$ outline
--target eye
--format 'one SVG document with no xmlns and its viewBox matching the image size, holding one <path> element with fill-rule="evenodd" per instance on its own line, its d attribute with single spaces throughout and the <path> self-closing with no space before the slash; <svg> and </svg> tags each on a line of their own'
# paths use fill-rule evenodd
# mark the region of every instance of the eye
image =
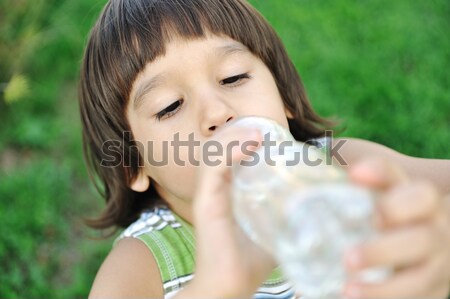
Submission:
<svg viewBox="0 0 450 299">
<path fill-rule="evenodd" d="M 168 118 L 174 115 L 179 110 L 183 103 L 183 101 L 184 100 L 180 99 L 171 104 L 159 112 L 155 115 L 157 120 L 159 121 L 164 117 Z"/>
<path fill-rule="evenodd" d="M 234 86 L 239 84 L 243 79 L 249 79 L 250 77 L 251 76 L 247 73 L 243 73 L 245 74 L 240 74 L 235 76 L 229 77 L 221 81 L 220 82 L 221 85 L 230 85 Z"/>
</svg>

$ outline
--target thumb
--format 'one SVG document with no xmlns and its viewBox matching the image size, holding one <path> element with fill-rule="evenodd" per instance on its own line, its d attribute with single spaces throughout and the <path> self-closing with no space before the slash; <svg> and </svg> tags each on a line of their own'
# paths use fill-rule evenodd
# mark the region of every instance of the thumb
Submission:
<svg viewBox="0 0 450 299">
<path fill-rule="evenodd" d="M 231 127 L 227 127 L 214 135 L 214 140 L 206 141 L 202 149 L 204 151 L 208 149 L 207 142 L 211 142 L 217 149 L 214 161 L 206 158 L 205 152 L 202 152 L 201 165 L 197 173 L 197 179 L 196 194 L 194 204 L 194 209 L 199 213 L 207 212 L 210 216 L 213 210 L 223 215 L 214 215 L 217 216 L 224 216 L 223 213 L 228 214 L 230 207 L 228 197 L 229 197 L 231 178 L 231 166 L 245 158 L 250 153 L 255 151 L 260 145 L 262 137 L 258 129 L 252 129 Z M 218 207 L 224 207 L 220 210 Z"/>
</svg>

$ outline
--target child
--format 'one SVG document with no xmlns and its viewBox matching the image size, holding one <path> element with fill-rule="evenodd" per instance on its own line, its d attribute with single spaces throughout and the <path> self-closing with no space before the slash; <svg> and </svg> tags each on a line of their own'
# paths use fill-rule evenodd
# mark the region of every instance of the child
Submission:
<svg viewBox="0 0 450 299">
<path fill-rule="evenodd" d="M 107 206 L 100 218 L 91 225 L 98 228 L 126 227 L 99 271 L 90 294 L 91 298 L 239 298 L 250 297 L 255 294 L 259 298 L 292 298 L 295 292 L 268 255 L 247 239 L 236 225 L 231 214 L 228 158 L 238 161 L 245 156 L 242 149 L 234 147 L 230 157 L 217 151 L 220 164 L 213 166 L 203 161 L 204 153 L 198 145 L 211 141 L 223 149 L 235 142 L 262 141 L 257 131 L 223 128 L 226 123 L 240 116 L 253 115 L 269 117 L 289 129 L 297 140 L 304 141 L 322 136 L 330 123 L 318 116 L 312 109 L 306 97 L 301 81 L 280 40 L 267 22 L 245 0 L 110 0 L 93 29 L 87 46 L 81 74 L 80 104 L 83 126 L 84 148 L 92 176 L 100 178 Z M 418 159 L 407 157 L 376 144 L 359 140 L 347 140 L 338 154 L 350 165 L 349 172 L 355 181 L 380 190 L 380 237 L 349 252 L 345 261 L 349 272 L 373 266 L 389 266 L 396 270 L 392 277 L 378 285 L 349 281 L 344 291 L 348 298 L 445 298 L 449 290 L 450 274 L 449 213 L 444 212 L 444 200 L 433 184 L 417 182 L 418 177 L 429 180 L 448 193 L 449 162 Z M 364 157 L 381 157 L 385 160 L 368 160 Z"/>
</svg>

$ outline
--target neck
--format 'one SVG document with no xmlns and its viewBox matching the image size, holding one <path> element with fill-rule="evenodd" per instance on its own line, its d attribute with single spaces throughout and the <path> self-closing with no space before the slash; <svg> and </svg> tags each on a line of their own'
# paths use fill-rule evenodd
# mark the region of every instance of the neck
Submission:
<svg viewBox="0 0 450 299">
<path fill-rule="evenodd" d="M 155 188 L 160 196 L 172 211 L 182 218 L 187 222 L 192 225 L 193 224 L 192 201 L 184 199 L 178 198 L 172 194 L 169 193 L 157 184 L 155 184 Z"/>
</svg>

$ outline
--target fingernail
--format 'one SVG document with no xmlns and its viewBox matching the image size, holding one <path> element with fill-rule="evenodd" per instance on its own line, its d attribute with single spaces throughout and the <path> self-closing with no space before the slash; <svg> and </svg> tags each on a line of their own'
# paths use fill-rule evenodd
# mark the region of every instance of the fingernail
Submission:
<svg viewBox="0 0 450 299">
<path fill-rule="evenodd" d="M 344 294 L 345 298 L 361 298 L 361 292 L 360 288 L 354 285 L 347 285 L 344 291 Z"/>
</svg>

